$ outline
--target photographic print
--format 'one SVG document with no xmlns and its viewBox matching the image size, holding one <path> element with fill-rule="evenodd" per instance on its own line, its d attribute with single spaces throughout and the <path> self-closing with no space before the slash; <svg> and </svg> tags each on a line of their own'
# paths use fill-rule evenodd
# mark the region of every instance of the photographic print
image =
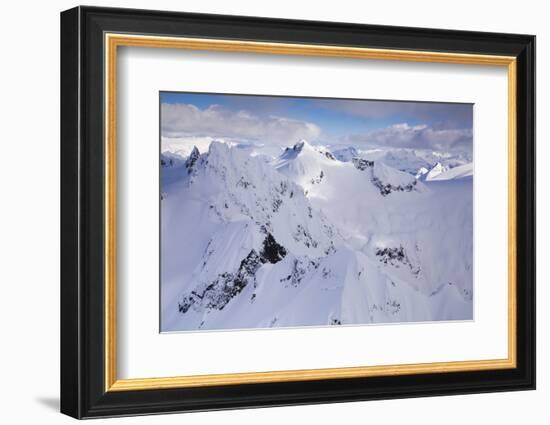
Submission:
<svg viewBox="0 0 550 425">
<path fill-rule="evenodd" d="M 160 315 L 162 332 L 357 325 L 473 319 L 473 104 L 176 92 L 160 92 Z"/>
</svg>

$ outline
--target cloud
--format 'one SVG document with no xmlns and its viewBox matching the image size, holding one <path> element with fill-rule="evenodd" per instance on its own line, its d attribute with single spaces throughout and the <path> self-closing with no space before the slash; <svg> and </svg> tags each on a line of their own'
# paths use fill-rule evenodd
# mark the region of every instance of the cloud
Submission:
<svg viewBox="0 0 550 425">
<path fill-rule="evenodd" d="M 473 113 L 473 105 L 462 103 L 421 102 L 397 101 L 374 101 L 352 100 L 322 100 L 317 103 L 326 109 L 337 111 L 372 120 L 391 119 L 399 118 L 405 121 L 412 120 L 428 123 L 434 127 L 449 128 L 467 128 L 472 127 Z"/>
<path fill-rule="evenodd" d="M 307 122 L 273 115 L 265 116 L 260 116 L 245 110 L 232 111 L 219 105 L 211 105 L 205 109 L 201 109 L 191 104 L 174 104 L 162 103 L 161 108 L 161 128 L 163 136 L 172 137 L 188 136 L 203 137 L 212 137 L 238 139 L 245 141 L 256 141 L 281 145 L 287 145 L 295 143 L 298 139 L 315 140 L 320 136 L 321 130 L 317 125 Z"/>
<path fill-rule="evenodd" d="M 471 129 L 439 129 L 424 125 L 418 125 L 412 126 L 406 123 L 399 123 L 381 129 L 377 129 L 364 134 L 358 134 L 349 136 L 343 140 L 347 143 L 359 144 L 364 146 L 373 147 L 412 148 L 421 149 L 430 149 L 442 152 L 459 152 L 472 153 L 472 145 L 473 135 Z"/>
</svg>

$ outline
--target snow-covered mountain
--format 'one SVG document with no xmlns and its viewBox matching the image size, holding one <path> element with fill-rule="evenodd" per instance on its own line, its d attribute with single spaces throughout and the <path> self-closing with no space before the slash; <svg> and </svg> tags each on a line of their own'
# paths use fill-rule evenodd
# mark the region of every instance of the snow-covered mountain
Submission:
<svg viewBox="0 0 550 425">
<path fill-rule="evenodd" d="M 380 161 L 391 167 L 407 173 L 415 175 L 422 167 L 430 168 L 431 166 L 430 158 L 420 157 L 415 150 L 409 150 L 401 149 L 387 152 L 379 161 Z"/>
<path fill-rule="evenodd" d="M 361 156 L 360 155 L 358 151 L 355 147 L 351 146 L 348 147 L 340 148 L 339 148 L 332 150 L 333 154 L 337 159 L 341 161 L 346 162 L 352 161 L 353 158 L 357 158 Z"/>
<path fill-rule="evenodd" d="M 355 158 L 359 158 L 383 163 L 395 169 L 418 177 L 431 170 L 438 165 L 444 170 L 448 170 L 458 166 L 471 164 L 472 159 L 464 154 L 460 154 L 440 153 L 429 150 L 422 149 L 396 148 L 385 150 L 381 149 L 359 150 L 353 147 L 333 147 L 333 155 L 339 160 L 345 162 L 351 162 Z"/>
<path fill-rule="evenodd" d="M 473 163 L 466 163 L 468 164 L 461 165 L 451 168 L 445 169 L 438 173 L 430 179 L 435 181 L 448 180 L 460 179 L 469 177 L 473 176 Z"/>
<path fill-rule="evenodd" d="M 457 169 L 456 176 L 432 181 L 417 179 L 414 174 L 394 168 L 385 160 L 367 159 L 353 153 L 350 157 L 300 140 L 273 159 L 224 143 L 212 142 L 204 152 L 194 148 L 186 158 L 173 158 L 174 153 L 161 155 L 161 326 L 163 331 L 333 325 L 458 319 L 472 319 L 472 179 L 466 169 Z M 412 157 L 410 171 L 421 162 Z"/>
<path fill-rule="evenodd" d="M 447 167 L 444 166 L 439 162 L 434 166 L 427 172 L 425 176 L 425 180 L 430 181 L 435 179 L 440 175 L 448 170 Z"/>
</svg>

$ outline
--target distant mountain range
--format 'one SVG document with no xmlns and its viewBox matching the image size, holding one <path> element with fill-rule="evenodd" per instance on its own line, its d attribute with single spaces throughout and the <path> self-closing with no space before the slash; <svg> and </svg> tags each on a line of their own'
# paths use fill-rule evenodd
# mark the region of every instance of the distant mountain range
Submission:
<svg viewBox="0 0 550 425">
<path fill-rule="evenodd" d="M 205 147 L 161 153 L 161 327 L 163 331 L 341 325 L 396 322 L 473 319 L 472 199 L 473 165 L 466 157 L 414 150 L 362 151 L 352 147 L 325 147 L 312 145 L 303 140 L 286 148 L 274 157 L 254 146 L 214 141 Z"/>
</svg>

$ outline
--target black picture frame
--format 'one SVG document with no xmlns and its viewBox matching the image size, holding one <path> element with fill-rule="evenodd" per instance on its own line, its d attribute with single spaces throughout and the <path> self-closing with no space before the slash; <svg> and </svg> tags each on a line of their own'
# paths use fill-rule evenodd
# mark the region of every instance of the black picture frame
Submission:
<svg viewBox="0 0 550 425">
<path fill-rule="evenodd" d="M 263 18 L 88 7 L 77 7 L 61 13 L 61 412 L 76 418 L 83 418 L 321 403 L 535 389 L 535 36 L 526 35 L 443 30 Z M 355 378 L 113 392 L 105 391 L 104 292 L 104 199 L 105 153 L 102 141 L 104 136 L 104 36 L 106 32 L 129 33 L 338 46 L 515 56 L 517 63 L 517 235 L 517 367 L 512 369 Z"/>
</svg>

